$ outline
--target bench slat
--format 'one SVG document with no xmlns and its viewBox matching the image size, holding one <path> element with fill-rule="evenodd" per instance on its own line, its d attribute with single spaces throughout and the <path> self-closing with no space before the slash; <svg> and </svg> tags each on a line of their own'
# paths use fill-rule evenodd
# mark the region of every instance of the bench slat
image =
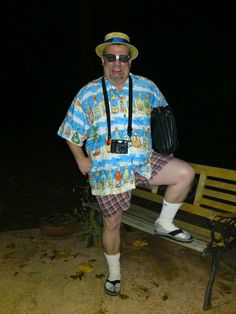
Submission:
<svg viewBox="0 0 236 314">
<path fill-rule="evenodd" d="M 217 209 L 220 210 L 233 213 L 236 212 L 236 208 L 235 205 L 231 205 L 226 203 L 222 203 L 217 201 L 204 198 L 201 198 L 200 203 L 201 207 L 203 205 L 211 207 L 215 209 L 215 213 L 217 213 Z"/>
<path fill-rule="evenodd" d="M 180 209 L 180 211 L 184 211 L 185 212 L 193 215 L 198 216 L 212 220 L 213 220 L 216 214 L 216 212 L 215 211 L 204 207 L 200 207 L 196 205 L 194 205 L 187 203 L 183 203 L 183 204 Z"/>
<path fill-rule="evenodd" d="M 133 218 L 137 223 L 141 223 L 143 224 L 147 223 L 148 227 L 150 224 L 152 229 L 151 234 L 154 234 L 154 223 L 157 218 L 158 218 L 159 214 L 151 210 L 149 210 L 138 205 L 132 204 L 130 209 L 129 210 L 124 212 L 124 216 L 128 216 Z M 180 221 L 177 217 L 174 221 L 175 224 L 187 230 L 192 233 L 195 237 L 200 238 L 204 238 L 205 241 L 210 241 L 210 230 L 184 221 Z"/>
<path fill-rule="evenodd" d="M 215 215 L 215 211 L 213 210 L 202 207 L 188 203 L 183 203 L 183 204 L 180 209 L 182 211 L 198 216 L 204 217 L 208 217 L 209 219 L 213 219 Z M 145 191 L 138 188 L 137 188 L 132 191 L 132 195 L 151 201 L 155 203 L 162 204 L 162 202 L 163 196 L 159 195 L 160 194 L 155 194 L 149 191 Z"/>
<path fill-rule="evenodd" d="M 195 193 L 194 201 L 194 205 L 199 205 L 199 199 L 201 198 L 202 194 L 202 190 L 204 189 L 206 178 L 207 178 L 205 174 L 201 174 L 198 181 L 197 187 Z"/>
<path fill-rule="evenodd" d="M 223 189 L 227 191 L 236 192 L 236 184 L 232 184 L 227 182 L 223 182 L 210 179 L 207 179 L 205 183 L 206 186 L 214 187 L 216 188 Z"/>
<path fill-rule="evenodd" d="M 202 195 L 206 196 L 210 196 L 216 198 L 220 200 L 224 200 L 234 202 L 236 206 L 236 195 L 234 195 L 222 192 L 212 190 L 205 188 L 202 193 Z"/>
<path fill-rule="evenodd" d="M 146 220 L 142 222 L 137 220 L 133 218 L 135 217 L 130 216 L 128 211 L 124 213 L 122 222 L 132 227 L 148 233 L 154 235 L 153 227 L 153 223 L 149 224 L 146 221 Z M 183 245 L 181 246 L 187 247 L 199 252 L 203 252 L 203 251 L 206 247 L 207 246 L 205 241 L 196 238 L 190 243 L 182 243 L 178 242 L 178 244 Z M 167 240 L 170 241 L 174 243 L 176 243 L 176 242 L 169 239 Z"/>
<path fill-rule="evenodd" d="M 193 166 L 195 172 L 199 174 L 203 174 L 221 179 L 231 180 L 236 181 L 236 170 L 216 167 L 204 165 L 193 163 L 190 164 Z"/>
</svg>

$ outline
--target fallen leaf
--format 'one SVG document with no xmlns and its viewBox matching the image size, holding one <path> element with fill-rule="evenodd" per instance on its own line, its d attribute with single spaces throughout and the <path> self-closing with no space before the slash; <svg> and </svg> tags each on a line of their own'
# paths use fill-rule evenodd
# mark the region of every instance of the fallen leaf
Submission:
<svg viewBox="0 0 236 314">
<path fill-rule="evenodd" d="M 94 270 L 92 265 L 89 263 L 82 263 L 78 265 L 76 271 L 78 273 L 82 272 L 85 273 L 92 272 Z"/>
<path fill-rule="evenodd" d="M 70 257 L 72 255 L 70 250 L 59 250 L 61 251 L 57 251 L 56 258 L 59 259 L 63 259 L 67 257 Z"/>
<path fill-rule="evenodd" d="M 146 240 L 141 240 L 137 239 L 139 240 L 135 240 L 132 245 L 133 248 L 136 249 L 140 249 L 144 246 L 149 244 L 148 243 Z"/>
<path fill-rule="evenodd" d="M 31 238 L 31 242 L 36 245 L 41 244 L 42 241 L 39 239 L 35 238 Z"/>
</svg>

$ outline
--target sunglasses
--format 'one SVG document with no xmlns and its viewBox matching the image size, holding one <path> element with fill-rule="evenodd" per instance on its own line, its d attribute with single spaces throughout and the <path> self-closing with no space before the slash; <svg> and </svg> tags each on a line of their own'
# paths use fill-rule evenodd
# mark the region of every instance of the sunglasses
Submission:
<svg viewBox="0 0 236 314">
<path fill-rule="evenodd" d="M 129 55 L 119 55 L 109 54 L 105 54 L 104 57 L 108 62 L 115 62 L 117 60 L 123 63 L 128 63 L 131 58 L 131 56 Z"/>
</svg>

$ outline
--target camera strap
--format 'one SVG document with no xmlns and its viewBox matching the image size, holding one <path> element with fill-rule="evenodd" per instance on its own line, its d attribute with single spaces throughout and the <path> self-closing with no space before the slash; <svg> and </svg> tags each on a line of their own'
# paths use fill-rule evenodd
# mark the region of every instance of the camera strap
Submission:
<svg viewBox="0 0 236 314">
<path fill-rule="evenodd" d="M 127 133 L 129 137 L 130 138 L 131 138 L 132 132 L 132 112 L 133 94 L 133 88 L 132 79 L 130 75 L 129 76 L 129 101 L 128 118 L 128 122 Z M 108 135 L 108 143 L 110 143 L 111 137 L 111 122 L 110 117 L 109 102 L 106 88 L 105 81 L 104 77 L 102 77 L 102 85 L 104 97 L 105 104 L 106 110 L 107 119 Z"/>
</svg>

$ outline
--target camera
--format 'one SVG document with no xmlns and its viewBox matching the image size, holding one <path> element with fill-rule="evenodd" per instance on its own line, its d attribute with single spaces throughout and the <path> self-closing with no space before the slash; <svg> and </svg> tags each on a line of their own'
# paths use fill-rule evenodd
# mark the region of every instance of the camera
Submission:
<svg viewBox="0 0 236 314">
<path fill-rule="evenodd" d="M 128 141 L 126 140 L 112 140 L 111 143 L 111 153 L 122 154 L 127 154 L 128 152 Z"/>
</svg>

